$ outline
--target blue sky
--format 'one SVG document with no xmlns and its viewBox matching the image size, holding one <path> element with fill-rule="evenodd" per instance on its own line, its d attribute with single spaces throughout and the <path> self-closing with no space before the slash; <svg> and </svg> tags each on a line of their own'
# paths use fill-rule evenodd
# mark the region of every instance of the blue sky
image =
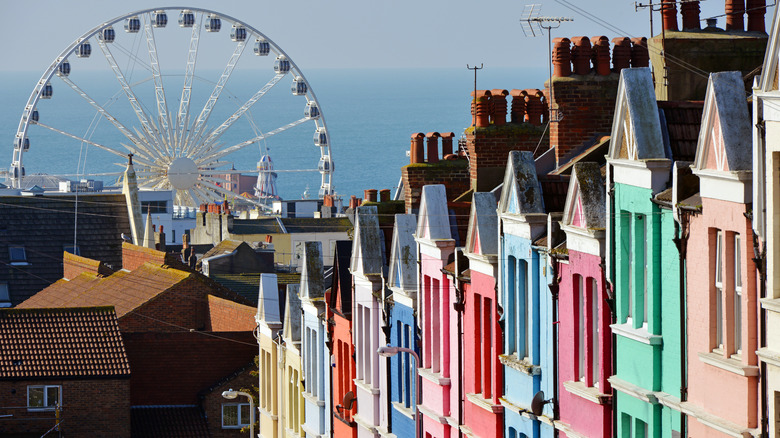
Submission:
<svg viewBox="0 0 780 438">
<path fill-rule="evenodd" d="M 491 67 L 546 66 L 547 46 L 545 37 L 529 38 L 524 36 L 519 21 L 526 1 L 488 0 L 480 2 L 457 0 L 337 0 L 255 1 L 226 0 L 222 2 L 191 0 L 188 5 L 214 10 L 233 16 L 262 31 L 290 55 L 303 71 L 309 68 L 394 68 L 463 67 L 467 64 L 482 63 Z M 7 0 L 0 0 L 0 11 L 4 18 L 0 33 L 3 61 L 0 71 L 16 70 L 42 72 L 65 47 L 86 31 L 102 22 L 135 10 L 163 6 L 159 1 L 40 0 L 33 3 Z M 607 35 L 610 39 L 616 36 L 649 36 L 649 15 L 646 9 L 635 12 L 634 1 L 624 0 L 542 0 L 541 15 L 571 17 L 575 20 L 554 31 L 552 36 Z M 701 1 L 702 18 L 723 14 L 724 0 Z M 582 8 L 597 18 L 595 22 L 566 4 Z M 655 13 L 655 33 L 660 32 L 660 15 Z M 616 29 L 607 29 L 601 23 L 611 23 Z M 719 26 L 724 27 L 724 18 L 719 18 Z M 773 11 L 771 7 L 767 14 L 768 22 Z M 178 17 L 169 17 L 173 26 Z M 216 62 L 223 63 L 221 54 Z M 163 38 L 157 44 L 166 45 Z"/>
</svg>

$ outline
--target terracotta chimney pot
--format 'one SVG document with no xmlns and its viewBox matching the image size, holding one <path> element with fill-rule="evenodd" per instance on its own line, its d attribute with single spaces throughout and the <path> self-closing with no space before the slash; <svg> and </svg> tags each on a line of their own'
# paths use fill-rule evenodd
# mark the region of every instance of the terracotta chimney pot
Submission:
<svg viewBox="0 0 780 438">
<path fill-rule="evenodd" d="M 489 126 L 490 106 L 490 102 L 491 92 L 488 90 L 477 90 L 475 97 L 473 91 L 471 96 L 474 96 L 476 119 L 476 127 L 485 127 Z"/>
<path fill-rule="evenodd" d="M 512 97 L 510 119 L 512 123 L 520 123 L 524 122 L 526 110 L 525 96 L 522 94 L 522 90 L 517 89 L 513 89 L 510 93 Z"/>
<path fill-rule="evenodd" d="M 617 37 L 612 40 L 614 44 L 612 57 L 613 69 L 616 73 L 625 68 L 629 68 L 631 59 L 631 43 L 629 37 Z"/>
<path fill-rule="evenodd" d="M 676 5 L 675 0 L 662 0 L 662 8 L 661 8 L 663 24 L 663 29 L 666 31 L 677 31 L 679 30 L 677 22 L 677 9 Z"/>
<path fill-rule="evenodd" d="M 438 139 L 441 135 L 437 132 L 430 132 L 426 134 L 426 148 L 427 152 L 426 154 L 428 163 L 435 163 L 439 161 L 438 149 Z"/>
<path fill-rule="evenodd" d="M 377 202 L 377 190 L 375 189 L 366 189 L 368 190 L 364 190 L 364 197 L 367 203 L 368 202 Z"/>
<path fill-rule="evenodd" d="M 682 15 L 682 26 L 683 30 L 700 30 L 700 8 L 699 1 L 689 1 L 687 2 L 681 3 L 680 8 Z"/>
<path fill-rule="evenodd" d="M 567 77 L 571 75 L 571 53 L 570 40 L 567 38 L 554 38 L 553 43 L 552 60 L 554 68 L 553 73 L 553 77 Z"/>
<path fill-rule="evenodd" d="M 498 89 L 493 89 L 491 92 L 491 117 L 494 125 L 499 126 L 506 124 L 507 106 L 506 96 L 510 93 L 506 90 Z"/>
<path fill-rule="evenodd" d="M 390 189 L 383 189 L 379 191 L 379 198 L 380 202 L 389 202 L 390 200 Z"/>
<path fill-rule="evenodd" d="M 424 163 L 424 152 L 423 141 L 424 137 L 425 137 L 423 133 L 417 133 L 411 135 L 410 158 L 410 164 Z"/>
<path fill-rule="evenodd" d="M 746 0 L 748 22 L 747 25 L 747 30 L 749 31 L 766 33 L 765 26 L 766 0 Z"/>
<path fill-rule="evenodd" d="M 453 144 L 454 132 L 446 132 L 441 134 L 442 144 L 442 157 L 449 155 L 453 153 Z"/>
<path fill-rule="evenodd" d="M 646 37 L 637 37 L 631 39 L 632 48 L 631 49 L 631 67 L 635 68 L 638 67 L 649 67 L 649 55 Z"/>
<path fill-rule="evenodd" d="M 572 41 L 574 45 L 572 48 L 572 56 L 574 69 L 574 73 L 578 75 L 585 75 L 590 73 L 591 68 L 590 64 L 593 52 L 589 38 L 585 37 L 574 37 Z"/>
<path fill-rule="evenodd" d="M 611 59 L 609 39 L 605 36 L 596 36 L 591 38 L 592 50 L 592 61 L 598 75 L 603 76 L 607 76 L 611 73 L 610 62 Z"/>
<path fill-rule="evenodd" d="M 745 0 L 726 0 L 725 6 L 726 20 L 726 30 L 744 30 Z"/>
</svg>

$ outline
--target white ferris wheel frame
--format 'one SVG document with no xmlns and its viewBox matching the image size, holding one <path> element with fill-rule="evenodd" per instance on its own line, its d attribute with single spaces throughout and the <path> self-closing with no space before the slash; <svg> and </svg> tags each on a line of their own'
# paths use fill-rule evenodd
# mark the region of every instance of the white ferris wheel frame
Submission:
<svg viewBox="0 0 780 438">
<path fill-rule="evenodd" d="M 166 6 L 140 10 L 122 15 L 96 26 L 79 37 L 58 55 L 37 82 L 24 108 L 14 140 L 13 158 L 8 178 L 13 188 L 21 188 L 24 176 L 23 158 L 29 125 L 36 124 L 64 135 L 121 156 L 131 153 L 137 155 L 134 159 L 140 166 L 153 166 L 150 160 L 167 158 L 172 161 L 186 153 L 209 153 L 209 158 L 217 159 L 305 122 L 314 121 L 315 133 L 324 132 L 325 145 L 319 144 L 320 156 L 318 170 L 323 179 L 318 195 L 333 194 L 332 175 L 334 169 L 330 145 L 330 138 L 322 109 L 307 79 L 288 54 L 264 34 L 249 24 L 228 15 L 204 8 L 179 6 Z M 99 144 L 31 119 L 44 90 L 55 75 L 82 97 L 130 141 L 132 145 L 122 144 L 125 150 Z M 305 117 L 232 146 L 214 148 L 216 140 L 272 87 L 288 74 L 292 74 L 295 80 L 302 80 L 306 87 L 305 96 L 307 105 L 316 104 L 319 115 L 311 118 Z M 141 125 L 141 129 L 135 129 L 135 134 L 89 96 L 67 77 L 57 74 L 61 65 L 74 55 L 81 45 L 91 40 L 95 41 L 108 61 Z M 208 118 L 246 45 L 252 43 L 253 39 L 262 39 L 270 45 L 270 53 L 289 61 L 289 71 L 282 73 L 274 72 L 274 77 L 226 121 L 209 132 L 204 132 Z M 230 25 L 245 27 L 247 34 L 245 40 L 236 42 L 235 50 L 198 118 L 190 125 L 189 103 L 203 19 L 210 16 L 216 17 Z M 192 29 L 180 104 L 173 120 L 167 106 L 158 61 L 151 15 L 158 11 L 165 11 L 167 15 L 177 17 L 169 12 L 190 11 L 197 14 L 193 24 Z M 146 18 L 137 33 L 145 34 L 155 88 L 155 107 L 158 115 L 148 114 L 139 104 L 134 92 L 104 41 L 99 36 L 104 29 L 120 24 L 115 33 L 123 32 L 121 26 L 124 20 L 142 16 Z M 190 195 L 194 201 L 214 200 L 216 193 L 234 198 L 240 196 L 219 186 L 217 180 L 199 173 L 198 183 L 211 190 L 211 194 L 194 187 Z M 205 175 L 239 173 L 239 171 L 213 170 Z M 176 20 L 169 20 L 167 24 L 178 27 Z"/>
</svg>

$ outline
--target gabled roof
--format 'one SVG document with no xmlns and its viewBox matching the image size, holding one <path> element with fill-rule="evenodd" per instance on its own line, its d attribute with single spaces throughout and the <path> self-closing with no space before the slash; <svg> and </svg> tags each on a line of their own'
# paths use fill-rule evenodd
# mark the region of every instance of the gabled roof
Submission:
<svg viewBox="0 0 780 438">
<path fill-rule="evenodd" d="M 652 75 L 648 67 L 625 69 L 621 70 L 616 105 L 611 134 L 611 142 L 608 157 L 612 159 L 622 159 L 639 160 L 661 158 L 665 158 L 664 145 L 653 84 Z"/>
<path fill-rule="evenodd" d="M 35 295 L 19 305 L 18 308 L 48 308 L 98 306 L 114 306 L 116 310 L 116 316 L 120 318 L 138 308 L 155 297 L 197 274 L 170 268 L 165 268 L 149 263 L 145 263 L 133 271 L 119 271 L 108 277 L 99 277 L 90 273 L 83 273 L 70 280 L 60 280 Z"/>
<path fill-rule="evenodd" d="M 586 229 L 604 229 L 606 225 L 605 187 L 602 179 L 599 164 L 591 162 L 581 162 L 575 164 L 569 186 L 563 218 L 563 224 Z"/>
<path fill-rule="evenodd" d="M 397 287 L 407 290 L 416 290 L 417 282 L 417 250 L 413 235 L 417 224 L 417 217 L 413 214 L 396 214 L 391 247 L 391 255 L 388 279 L 388 286 Z"/>
<path fill-rule="evenodd" d="M 185 405 L 181 406 L 131 406 L 131 437 L 136 438 L 162 437 L 171 438 L 210 438 L 206 418 L 201 408 L 195 405 Z"/>
<path fill-rule="evenodd" d="M 300 297 L 311 300 L 324 297 L 324 272 L 321 246 L 321 242 L 317 241 L 308 241 L 304 243 L 302 267 Z"/>
<path fill-rule="evenodd" d="M 228 254 L 234 251 L 243 244 L 248 246 L 246 242 L 235 240 L 223 240 L 205 253 L 201 258 L 207 258 L 218 255 Z"/>
<path fill-rule="evenodd" d="M 88 378 L 125 378 L 130 376 L 130 367 L 114 309 L 110 307 L 87 307 L 64 309 L 0 309 L 0 379 L 65 379 Z"/>
<path fill-rule="evenodd" d="M 423 186 L 416 232 L 415 234 L 418 239 L 423 238 L 431 240 L 444 239 L 453 239 L 449 217 L 445 186 L 439 184 Z"/>
<path fill-rule="evenodd" d="M 762 92 L 773 91 L 778 89 L 778 62 L 780 62 L 780 15 L 776 7 L 773 16 L 771 28 L 765 54 L 759 87 Z"/>
<path fill-rule="evenodd" d="M 492 193 L 486 192 L 474 192 L 473 199 L 471 205 L 466 243 L 466 252 L 474 254 L 487 255 L 493 255 L 498 253 L 498 221 L 496 211 L 496 202 L 495 197 Z"/>
<path fill-rule="evenodd" d="M 355 219 L 356 224 L 353 243 L 352 256 L 350 267 L 350 271 L 354 274 L 366 275 L 382 273 L 384 255 L 382 245 L 384 237 L 380 230 L 376 206 L 369 206 L 365 207 L 358 207 Z"/>
<path fill-rule="evenodd" d="M 258 298 L 258 303 L 257 320 L 265 322 L 267 324 L 281 324 L 281 304 L 280 300 L 281 296 L 278 286 L 276 274 L 262 273 L 260 276 Z"/>
<path fill-rule="evenodd" d="M 334 253 L 334 265 L 333 269 L 335 273 L 331 289 L 329 306 L 335 311 L 348 318 L 351 317 L 353 289 L 352 286 L 352 276 L 349 269 L 352 251 L 352 241 L 336 241 Z"/>
<path fill-rule="evenodd" d="M 299 295 L 300 285 L 289 284 L 287 288 L 285 306 L 283 334 L 283 338 L 287 341 L 295 343 L 300 343 L 301 341 L 302 310 Z"/>
<path fill-rule="evenodd" d="M 741 73 L 737 72 L 711 73 L 708 83 L 703 115 L 694 168 L 698 170 L 735 171 L 752 170 L 752 140 L 751 123 Z"/>
<path fill-rule="evenodd" d="M 703 101 L 657 101 L 663 138 L 668 144 L 667 157 L 676 161 L 694 162 L 702 119 Z"/>
<path fill-rule="evenodd" d="M 502 188 L 501 197 L 498 208 L 499 213 L 528 214 L 545 212 L 540 183 L 537 177 L 536 168 L 532 153 L 527 151 L 510 151 Z"/>
</svg>

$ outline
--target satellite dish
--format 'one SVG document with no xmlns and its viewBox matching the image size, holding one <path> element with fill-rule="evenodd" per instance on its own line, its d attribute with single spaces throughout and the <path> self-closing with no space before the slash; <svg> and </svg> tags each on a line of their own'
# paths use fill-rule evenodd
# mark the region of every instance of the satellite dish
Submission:
<svg viewBox="0 0 780 438">
<path fill-rule="evenodd" d="M 345 395 L 342 402 L 342 405 L 345 410 L 351 410 L 353 407 L 355 400 L 355 396 L 353 392 L 352 391 L 348 391 Z"/>
<path fill-rule="evenodd" d="M 532 413 L 536 416 L 541 416 L 543 411 L 544 405 L 550 402 L 550 400 L 544 400 L 545 395 L 543 391 L 538 391 L 534 396 L 531 402 L 531 409 Z"/>
</svg>

